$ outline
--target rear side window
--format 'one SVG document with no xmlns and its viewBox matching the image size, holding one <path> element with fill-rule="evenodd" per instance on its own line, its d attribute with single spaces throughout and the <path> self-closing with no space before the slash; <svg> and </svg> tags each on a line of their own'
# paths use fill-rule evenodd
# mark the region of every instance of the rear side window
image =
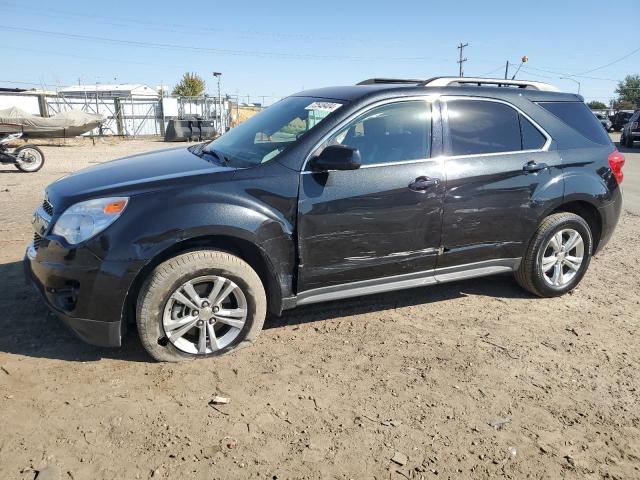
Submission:
<svg viewBox="0 0 640 480">
<path fill-rule="evenodd" d="M 526 118 L 511 107 L 505 104 L 497 102 L 477 100 L 451 100 L 447 102 L 449 116 L 449 131 L 451 138 L 451 155 L 468 155 L 511 152 L 516 152 L 522 150 L 535 150 L 543 148 L 546 142 L 546 137 Z"/>
<path fill-rule="evenodd" d="M 557 117 L 585 137 L 593 142 L 603 145 L 608 145 L 612 142 L 600 123 L 583 102 L 539 102 L 538 104 Z"/>
<path fill-rule="evenodd" d="M 495 102 L 471 100 L 451 100 L 447 102 L 449 130 L 451 138 L 451 155 L 463 155 L 482 154 L 517 151 L 521 149 L 521 139 L 518 112 L 504 104 Z"/>
</svg>

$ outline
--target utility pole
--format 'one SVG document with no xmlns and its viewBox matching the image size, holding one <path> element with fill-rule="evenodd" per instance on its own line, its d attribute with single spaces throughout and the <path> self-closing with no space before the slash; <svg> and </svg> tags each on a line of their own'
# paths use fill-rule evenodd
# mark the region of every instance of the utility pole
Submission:
<svg viewBox="0 0 640 480">
<path fill-rule="evenodd" d="M 223 131 L 222 118 L 222 111 L 221 88 L 221 80 L 222 72 L 213 72 L 213 76 L 217 79 L 218 97 L 217 108 L 216 107 L 217 118 L 218 134 L 222 135 Z"/>
<path fill-rule="evenodd" d="M 505 73 L 504 78 L 507 79 L 508 79 L 509 65 L 509 61 L 507 60 L 505 69 Z"/>
<path fill-rule="evenodd" d="M 467 61 L 466 57 L 463 58 L 463 49 L 469 45 L 468 43 L 460 43 L 457 47 L 459 50 L 459 59 L 457 62 L 459 65 L 459 77 L 463 77 L 464 76 L 464 72 L 463 63 Z"/>
</svg>

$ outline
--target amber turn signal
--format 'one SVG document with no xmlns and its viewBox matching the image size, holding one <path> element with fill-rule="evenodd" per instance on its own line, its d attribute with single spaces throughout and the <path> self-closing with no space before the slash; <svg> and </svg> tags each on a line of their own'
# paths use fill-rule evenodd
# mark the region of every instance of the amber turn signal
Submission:
<svg viewBox="0 0 640 480">
<path fill-rule="evenodd" d="M 104 214 L 110 215 L 117 214 L 121 213 L 124 209 L 126 205 L 126 200 L 120 200 L 115 202 L 109 203 L 105 205 L 103 210 Z"/>
</svg>

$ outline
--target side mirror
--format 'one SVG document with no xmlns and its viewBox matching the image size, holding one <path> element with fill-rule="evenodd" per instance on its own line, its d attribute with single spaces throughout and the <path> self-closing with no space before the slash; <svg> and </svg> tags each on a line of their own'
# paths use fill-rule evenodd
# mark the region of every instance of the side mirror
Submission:
<svg viewBox="0 0 640 480">
<path fill-rule="evenodd" d="M 325 148 L 320 154 L 311 160 L 310 165 L 314 171 L 321 172 L 332 170 L 354 170 L 360 168 L 361 164 L 361 158 L 358 150 L 347 146 L 339 145 L 332 145 Z"/>
</svg>

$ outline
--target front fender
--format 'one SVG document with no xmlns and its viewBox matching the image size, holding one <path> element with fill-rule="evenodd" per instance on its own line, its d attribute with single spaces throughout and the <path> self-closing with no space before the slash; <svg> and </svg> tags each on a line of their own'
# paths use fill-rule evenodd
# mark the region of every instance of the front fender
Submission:
<svg viewBox="0 0 640 480">
<path fill-rule="evenodd" d="M 276 196 L 269 190 L 256 188 L 256 180 L 249 186 L 239 182 L 210 183 L 133 196 L 122 216 L 91 244 L 92 249 L 98 258 L 115 262 L 126 262 L 130 289 L 139 275 L 155 264 L 159 258 L 164 259 L 180 244 L 186 241 L 216 237 L 239 240 L 257 249 L 265 263 L 270 277 L 280 289 L 277 295 L 281 298 L 292 295 L 293 276 L 295 257 L 294 228 L 290 218 L 288 207 L 294 212 L 298 185 L 290 181 L 284 182 L 291 191 Z"/>
</svg>

